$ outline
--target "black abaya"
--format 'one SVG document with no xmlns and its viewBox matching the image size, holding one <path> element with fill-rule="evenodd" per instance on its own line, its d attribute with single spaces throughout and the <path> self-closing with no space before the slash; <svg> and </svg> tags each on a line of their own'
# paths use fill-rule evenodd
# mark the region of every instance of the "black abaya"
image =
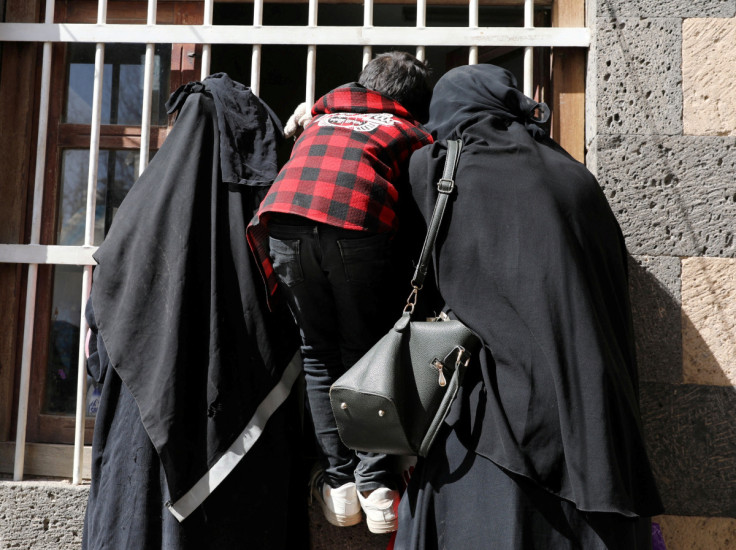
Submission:
<svg viewBox="0 0 736 550">
<path fill-rule="evenodd" d="M 294 427 L 300 425 L 296 411 L 288 406 L 288 394 L 302 367 L 292 359 L 297 349 L 297 333 L 285 310 L 268 311 L 256 266 L 245 241 L 245 226 L 276 173 L 276 144 L 282 128 L 268 107 L 247 88 L 220 74 L 182 87 L 172 96 L 170 112 L 179 111 L 170 135 L 122 203 L 107 236 L 97 252 L 88 315 L 98 353 L 90 356 L 89 371 L 104 383 L 93 443 L 92 481 L 85 523 L 84 549 L 177 549 L 242 548 L 247 540 L 256 548 L 293 548 L 295 540 L 305 541 L 305 503 L 295 511 L 289 506 L 298 457 Z"/>
<path fill-rule="evenodd" d="M 447 310 L 477 332 L 485 344 L 482 354 L 472 366 L 448 420 L 454 428 L 419 468 L 402 503 L 396 549 L 415 548 L 578 548 L 637 548 L 649 519 L 662 510 L 642 438 L 632 323 L 628 294 L 626 252 L 622 233 L 593 175 L 548 138 L 532 116 L 539 105 L 516 90 L 513 75 L 498 67 L 481 65 L 456 68 L 441 78 L 434 91 L 428 126 L 439 141 L 416 152 L 410 161 L 411 194 L 426 221 L 430 217 L 437 194 L 435 186 L 443 167 L 448 137 L 464 141 L 456 177 L 456 187 L 434 255 L 437 286 Z M 631 521 L 631 537 L 595 542 L 588 535 Z M 569 545 L 543 542 L 564 532 L 548 515 L 552 509 L 570 525 Z M 464 510 L 466 518 L 447 520 L 456 505 Z M 487 539 L 489 532 L 508 533 L 499 539 Z M 458 504 L 475 493 L 472 507 Z M 434 546 L 452 535 L 453 545 Z M 435 528 L 439 539 L 427 536 Z"/>
</svg>

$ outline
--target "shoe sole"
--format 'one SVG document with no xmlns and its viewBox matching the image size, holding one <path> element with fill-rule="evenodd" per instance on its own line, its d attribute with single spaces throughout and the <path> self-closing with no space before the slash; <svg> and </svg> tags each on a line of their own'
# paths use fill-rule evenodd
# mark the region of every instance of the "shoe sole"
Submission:
<svg viewBox="0 0 736 550">
<path fill-rule="evenodd" d="M 391 522 L 383 521 L 376 521 L 369 519 L 371 518 L 366 517 L 366 523 L 368 528 L 371 533 L 378 534 L 384 534 L 391 533 L 397 530 L 398 524 L 398 517 Z"/>
<path fill-rule="evenodd" d="M 332 525 L 339 527 L 346 527 L 355 525 L 361 522 L 362 518 L 362 513 L 360 512 L 351 516 L 337 515 L 325 506 L 321 506 L 324 515 L 327 521 Z"/>
</svg>

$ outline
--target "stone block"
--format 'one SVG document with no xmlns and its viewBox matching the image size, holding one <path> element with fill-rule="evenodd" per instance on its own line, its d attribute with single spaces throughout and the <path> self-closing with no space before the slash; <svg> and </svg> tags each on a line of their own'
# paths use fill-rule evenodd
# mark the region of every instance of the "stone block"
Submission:
<svg viewBox="0 0 736 550">
<path fill-rule="evenodd" d="M 682 49 L 683 63 L 683 130 L 686 135 L 736 135 L 736 89 L 733 84 L 736 79 L 736 18 L 728 19 L 688 19 L 683 22 L 683 44 Z"/>
<path fill-rule="evenodd" d="M 0 550 L 12 549 L 25 550 L 78 550 L 81 546 L 84 518 L 89 489 L 88 485 L 75 486 L 63 481 L 27 481 L 17 482 L 0 480 Z M 369 532 L 364 522 L 350 528 L 339 528 L 328 524 L 315 501 L 309 508 L 310 550 L 332 550 L 338 548 L 357 550 L 384 550 L 390 541 L 392 535 L 377 535 Z"/>
<path fill-rule="evenodd" d="M 682 382 L 682 351 L 680 301 L 680 259 L 675 257 L 662 257 L 640 256 L 629 258 L 630 290 L 632 311 L 636 341 L 636 350 L 640 381 Z"/>
<path fill-rule="evenodd" d="M 683 377 L 685 383 L 736 386 L 736 260 L 716 258 L 687 258 L 682 261 L 682 329 L 683 351 Z"/>
<path fill-rule="evenodd" d="M 663 500 L 666 515 L 703 516 L 736 518 L 736 392 L 733 387 L 684 385 L 644 382 L 640 388 L 642 417 L 649 456 Z"/>
<path fill-rule="evenodd" d="M 599 17 L 615 18 L 624 17 L 641 17 L 645 18 L 664 17 L 732 17 L 736 12 L 736 0 L 607 0 L 598 0 L 597 13 Z"/>
<path fill-rule="evenodd" d="M 664 540 L 667 546 L 667 550 L 729 550 L 736 547 L 736 520 L 731 518 L 693 517 L 688 517 L 664 515 L 653 519 L 660 524 Z"/>
<path fill-rule="evenodd" d="M 635 255 L 736 257 L 736 139 L 728 137 L 600 136 L 597 140 L 597 169 L 598 179 L 624 232 L 629 252 Z"/>
<path fill-rule="evenodd" d="M 15 548 L 26 550 L 76 550 L 81 547 L 83 524 L 89 486 L 76 486 L 63 482 L 27 481 L 20 482 L 0 481 L 0 549 Z"/>
<path fill-rule="evenodd" d="M 682 133 L 682 94 L 681 51 L 682 43 L 681 18 L 658 19 L 619 18 L 613 20 L 599 17 L 596 26 L 595 42 L 597 129 L 597 134 L 654 134 L 677 135 Z"/>
</svg>

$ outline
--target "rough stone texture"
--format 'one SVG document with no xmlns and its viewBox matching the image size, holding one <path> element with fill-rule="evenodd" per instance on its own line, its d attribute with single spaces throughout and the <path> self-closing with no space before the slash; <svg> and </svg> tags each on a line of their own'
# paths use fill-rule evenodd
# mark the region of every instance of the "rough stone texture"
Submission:
<svg viewBox="0 0 736 550">
<path fill-rule="evenodd" d="M 682 381 L 682 372 L 680 296 L 680 258 L 641 256 L 629 258 L 630 290 L 633 318 L 636 338 L 636 350 L 640 380 L 678 383 Z"/>
<path fill-rule="evenodd" d="M 654 518 L 656 522 L 660 524 L 665 542 L 668 550 L 730 550 L 736 547 L 736 520 L 727 518 L 687 517 L 666 515 Z"/>
<path fill-rule="evenodd" d="M 736 12 L 736 0 L 598 0 L 598 8 L 596 13 L 600 17 L 612 18 L 637 16 L 646 18 L 657 17 L 732 17 Z"/>
<path fill-rule="evenodd" d="M 736 385 L 736 259 L 702 258 L 686 258 L 682 264 L 682 329 L 683 351 L 683 375 L 685 383 L 722 385 L 731 386 Z"/>
<path fill-rule="evenodd" d="M 736 88 L 733 84 L 736 79 L 736 18 L 729 19 L 688 19 L 683 22 L 683 125 L 684 133 L 690 135 L 736 135 Z"/>
<path fill-rule="evenodd" d="M 736 257 L 736 138 L 725 137 L 597 136 L 598 179 L 624 232 L 629 253 L 641 255 Z"/>
<path fill-rule="evenodd" d="M 74 486 L 67 482 L 53 481 L 29 481 L 17 482 L 0 480 L 0 550 L 78 550 L 81 546 L 83 523 L 89 485 Z M 314 502 L 309 508 L 310 538 L 311 550 L 385 550 L 392 535 L 376 535 L 369 532 L 364 522 L 350 528 L 338 528 L 327 523 L 318 505 Z"/>
<path fill-rule="evenodd" d="M 597 103 L 597 134 L 653 134 L 676 135 L 682 133 L 682 95 L 681 50 L 682 42 L 681 19 L 671 18 L 646 19 L 622 18 L 612 20 L 598 18 L 595 39 L 596 45 Z"/>
<path fill-rule="evenodd" d="M 81 547 L 83 521 L 88 491 L 87 486 L 75 486 L 65 482 L 51 482 L 29 481 L 20 482 L 0 481 L 0 549 L 37 550 L 76 550 Z"/>
<path fill-rule="evenodd" d="M 641 384 L 641 409 L 648 451 L 667 514 L 673 515 L 736 518 L 736 392 L 733 387 L 679 385 L 646 382 Z"/>
</svg>

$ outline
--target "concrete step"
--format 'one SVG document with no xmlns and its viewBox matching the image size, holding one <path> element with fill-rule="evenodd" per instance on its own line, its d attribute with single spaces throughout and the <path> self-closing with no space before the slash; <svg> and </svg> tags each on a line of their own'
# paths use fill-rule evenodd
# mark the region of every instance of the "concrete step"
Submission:
<svg viewBox="0 0 736 550">
<path fill-rule="evenodd" d="M 385 550 L 392 539 L 392 535 L 379 535 L 371 533 L 364 521 L 352 527 L 336 527 L 327 522 L 318 504 L 313 502 L 309 508 L 310 550 Z"/>
</svg>

